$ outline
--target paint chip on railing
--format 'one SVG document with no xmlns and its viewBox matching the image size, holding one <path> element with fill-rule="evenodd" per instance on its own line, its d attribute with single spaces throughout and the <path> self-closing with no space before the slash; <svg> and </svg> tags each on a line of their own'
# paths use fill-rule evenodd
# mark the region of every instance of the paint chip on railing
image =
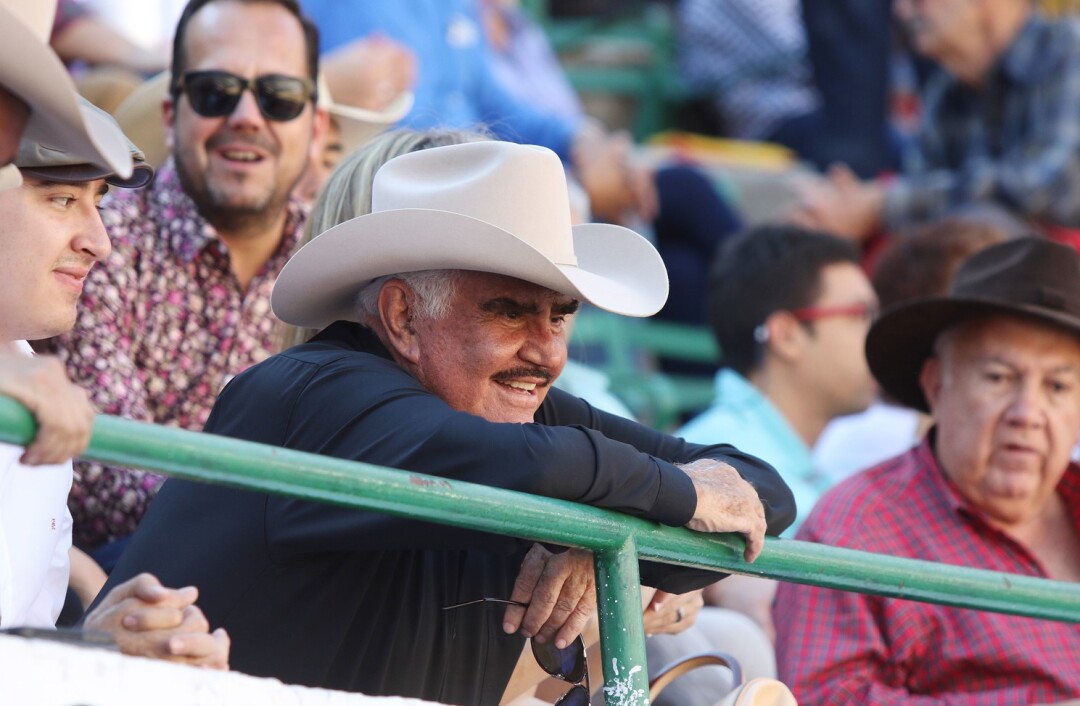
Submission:
<svg viewBox="0 0 1080 706">
<path fill-rule="evenodd" d="M 620 677 L 620 671 L 618 660 L 613 658 L 612 665 L 615 677 L 611 684 L 604 686 L 605 701 L 608 706 L 648 706 L 650 703 L 647 692 L 643 689 L 633 689 L 632 684 L 632 676 L 642 669 L 641 665 L 636 665 L 629 670 L 624 678 Z"/>
</svg>

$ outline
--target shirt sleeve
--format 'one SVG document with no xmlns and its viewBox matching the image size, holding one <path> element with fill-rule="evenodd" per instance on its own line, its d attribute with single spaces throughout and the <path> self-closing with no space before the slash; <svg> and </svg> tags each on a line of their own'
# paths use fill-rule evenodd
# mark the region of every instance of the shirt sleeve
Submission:
<svg viewBox="0 0 1080 706">
<path fill-rule="evenodd" d="M 774 494 L 769 499 L 774 522 L 783 523 L 794 505 L 774 469 L 729 447 L 700 447 L 596 410 L 560 390 L 551 390 L 534 424 L 497 424 L 451 408 L 392 363 L 382 360 L 362 376 L 350 365 L 333 366 L 313 374 L 301 375 L 286 355 L 263 362 L 259 376 L 240 375 L 222 392 L 206 430 L 261 441 L 250 415 L 240 415 L 236 405 L 260 406 L 262 397 L 295 398 L 282 435 L 285 446 L 420 473 L 593 505 L 679 526 L 690 520 L 697 506 L 693 483 L 674 464 L 711 455 L 728 461 Z M 385 515 L 334 509 L 274 496 L 268 500 L 270 542 L 287 553 L 315 544 L 325 549 L 355 550 L 361 547 L 406 548 L 458 541 L 448 527 L 433 534 L 431 525 L 391 518 Z M 282 382 L 281 387 L 266 386 L 271 379 Z M 356 390 L 355 394 L 341 395 L 343 388 Z M 355 383 L 365 380 L 362 391 Z"/>
<path fill-rule="evenodd" d="M 937 217 L 966 204 L 995 202 L 1025 217 L 1067 227 L 1080 227 L 1080 123 L 1075 119 L 1080 112 L 1080 51 L 1070 46 L 1058 65 L 1045 71 L 1046 75 L 1028 86 L 1012 88 L 1025 93 L 1023 111 L 1031 123 L 1022 130 L 1011 129 L 1012 136 L 998 156 L 983 152 L 964 155 L 959 168 L 943 167 L 959 158 L 950 152 L 957 149 L 945 132 L 950 128 L 945 89 L 941 86 L 928 88 L 926 119 L 921 127 L 914 169 L 891 183 L 886 192 L 883 220 L 887 228 L 896 229 L 914 221 Z M 985 130 L 984 118 L 968 126 L 968 130 Z"/>
</svg>

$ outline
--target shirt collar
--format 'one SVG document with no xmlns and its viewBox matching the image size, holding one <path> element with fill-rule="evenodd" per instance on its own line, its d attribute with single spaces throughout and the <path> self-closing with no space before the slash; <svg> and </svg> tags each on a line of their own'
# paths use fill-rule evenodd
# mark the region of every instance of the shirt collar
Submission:
<svg viewBox="0 0 1080 706">
<path fill-rule="evenodd" d="M 717 373 L 715 379 L 716 398 L 724 408 L 742 412 L 751 411 L 757 424 L 782 446 L 790 450 L 798 449 L 805 458 L 805 467 L 809 468 L 813 466 L 810 450 L 789 423 L 769 399 L 762 394 L 748 379 L 730 368 L 721 368 Z"/>
</svg>

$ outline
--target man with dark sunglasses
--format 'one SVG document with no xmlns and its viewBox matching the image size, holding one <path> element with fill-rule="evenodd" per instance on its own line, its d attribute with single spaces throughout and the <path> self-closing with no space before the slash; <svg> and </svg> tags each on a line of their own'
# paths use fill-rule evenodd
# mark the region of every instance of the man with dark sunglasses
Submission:
<svg viewBox="0 0 1080 706">
<path fill-rule="evenodd" d="M 313 141 L 325 130 L 326 113 L 316 107 L 317 33 L 293 0 L 191 0 L 178 21 L 173 50 L 173 80 L 162 108 L 173 158 L 163 165 L 150 189 L 105 199 L 103 218 L 114 243 L 109 265 L 90 273 L 76 329 L 55 342 L 75 381 L 93 382 L 92 400 L 102 412 L 200 430 L 220 389 L 229 378 L 276 350 L 276 321 L 269 308 L 269 296 L 278 273 L 297 244 L 305 212 L 290 194 L 314 153 Z M 78 462 L 71 504 L 77 539 L 108 571 L 154 496 L 162 479 L 151 473 Z"/>
</svg>

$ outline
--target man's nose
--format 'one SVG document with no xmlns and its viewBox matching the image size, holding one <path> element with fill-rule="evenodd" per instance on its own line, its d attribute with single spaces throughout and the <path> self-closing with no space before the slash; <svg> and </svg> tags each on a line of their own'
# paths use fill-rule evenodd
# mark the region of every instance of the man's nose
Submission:
<svg viewBox="0 0 1080 706">
<path fill-rule="evenodd" d="M 556 368 L 562 364 L 567 354 L 565 333 L 545 320 L 530 328 L 528 338 L 522 347 L 520 355 L 522 359 L 530 363 L 547 368 Z"/>
<path fill-rule="evenodd" d="M 1025 381 L 1016 387 L 1007 410 L 1007 419 L 1010 423 L 1022 426 L 1037 426 L 1041 424 L 1044 418 L 1045 408 L 1045 398 L 1040 384 L 1034 381 Z"/>
<path fill-rule="evenodd" d="M 244 125 L 260 125 L 264 120 L 255 95 L 253 90 L 245 89 L 241 94 L 239 101 L 227 120 L 228 124 L 233 127 Z"/>
<path fill-rule="evenodd" d="M 78 252 L 91 256 L 97 261 L 103 261 L 111 252 L 111 242 L 102 221 L 100 212 L 95 207 L 86 214 L 85 223 L 72 243 L 72 248 Z"/>
</svg>

